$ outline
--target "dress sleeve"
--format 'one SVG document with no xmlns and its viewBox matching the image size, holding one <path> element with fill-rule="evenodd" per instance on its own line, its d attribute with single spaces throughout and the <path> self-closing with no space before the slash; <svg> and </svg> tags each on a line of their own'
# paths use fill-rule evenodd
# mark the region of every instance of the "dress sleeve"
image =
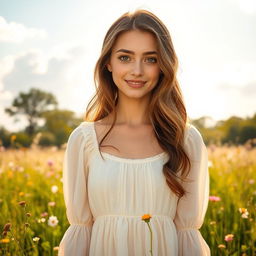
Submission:
<svg viewBox="0 0 256 256">
<path fill-rule="evenodd" d="M 192 124 L 188 129 L 184 142 L 184 149 L 188 155 L 191 161 L 191 168 L 187 177 L 190 181 L 182 182 L 183 187 L 189 193 L 178 200 L 176 214 L 174 220 L 176 226 L 178 239 L 178 256 L 207 256 L 211 255 L 209 247 L 202 236 L 199 230 L 203 223 L 208 204 L 209 194 L 209 183 L 208 160 L 208 156 L 207 149 L 199 132 Z"/>
<path fill-rule="evenodd" d="M 58 255 L 61 256 L 85 256 L 89 255 L 89 251 L 91 234 L 92 224 L 93 224 L 91 211 L 89 206 L 87 188 L 87 177 L 88 173 L 87 160 L 87 156 L 85 152 L 86 146 L 85 139 L 79 125 L 71 134 L 68 140 L 64 157 L 63 170 L 63 189 L 67 218 L 70 224 L 63 237 L 60 243 Z"/>
</svg>

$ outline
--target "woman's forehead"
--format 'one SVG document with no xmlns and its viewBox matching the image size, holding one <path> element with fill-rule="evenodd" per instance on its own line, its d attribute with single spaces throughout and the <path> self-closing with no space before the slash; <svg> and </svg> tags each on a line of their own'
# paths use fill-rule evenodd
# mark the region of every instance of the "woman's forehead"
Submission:
<svg viewBox="0 0 256 256">
<path fill-rule="evenodd" d="M 117 39 L 113 48 L 114 53 L 115 52 L 121 49 L 125 49 L 131 51 L 135 53 L 137 52 L 142 53 L 152 51 L 157 51 L 157 43 L 155 38 L 153 34 L 149 32 L 145 31 L 136 30 L 132 30 L 130 31 L 126 31 L 119 35 Z"/>
</svg>

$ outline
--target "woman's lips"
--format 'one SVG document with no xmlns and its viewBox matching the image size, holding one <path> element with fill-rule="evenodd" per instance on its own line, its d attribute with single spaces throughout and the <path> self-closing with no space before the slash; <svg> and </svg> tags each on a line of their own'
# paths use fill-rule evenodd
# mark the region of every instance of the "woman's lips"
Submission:
<svg viewBox="0 0 256 256">
<path fill-rule="evenodd" d="M 129 80 L 125 80 L 130 87 L 135 88 L 140 88 L 144 86 L 146 82 L 144 81 Z"/>
</svg>

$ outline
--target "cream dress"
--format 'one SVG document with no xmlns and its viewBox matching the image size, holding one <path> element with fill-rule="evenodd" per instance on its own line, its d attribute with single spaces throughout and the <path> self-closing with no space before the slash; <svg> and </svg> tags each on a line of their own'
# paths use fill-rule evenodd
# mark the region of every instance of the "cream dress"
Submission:
<svg viewBox="0 0 256 256">
<path fill-rule="evenodd" d="M 194 181 L 183 185 L 189 194 L 179 200 L 167 185 L 162 169 L 164 163 L 168 160 L 168 156 L 165 152 L 151 157 L 140 159 L 133 159 L 123 158 L 104 152 L 102 154 L 105 160 L 102 159 L 98 148 L 98 143 L 94 125 L 94 122 L 83 122 L 74 129 L 68 140 L 64 161 L 63 178 L 64 197 L 67 210 L 67 217 L 70 224 L 59 245 L 59 255 L 70 256 L 139 256 L 150 255 L 150 232 L 146 223 L 140 219 L 143 214 L 153 215 L 150 221 L 153 234 L 153 256 L 210 256 L 210 249 L 200 233 L 199 229 L 203 223 L 208 204 L 209 190 L 208 156 L 206 147 L 198 130 L 192 125 L 186 127 L 184 142 L 184 147 L 190 158 L 192 166 L 188 177 Z"/>
</svg>

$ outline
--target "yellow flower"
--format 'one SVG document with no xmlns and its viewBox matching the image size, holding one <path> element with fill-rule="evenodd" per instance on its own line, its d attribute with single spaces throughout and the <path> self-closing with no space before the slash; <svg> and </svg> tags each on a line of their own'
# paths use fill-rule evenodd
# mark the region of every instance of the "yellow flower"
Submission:
<svg viewBox="0 0 256 256">
<path fill-rule="evenodd" d="M 218 245 L 218 249 L 219 248 L 222 249 L 227 247 L 223 244 Z"/>
<path fill-rule="evenodd" d="M 33 184 L 33 182 L 32 181 L 28 181 L 27 184 L 27 186 L 32 186 Z"/>
<path fill-rule="evenodd" d="M 10 241 L 10 239 L 6 238 L 2 239 L 1 238 L 0 243 L 9 243 Z"/>
<path fill-rule="evenodd" d="M 246 208 L 239 208 L 240 213 L 244 213 L 248 211 L 247 210 Z"/>
<path fill-rule="evenodd" d="M 25 193 L 23 192 L 19 192 L 19 196 L 24 196 Z"/>
<path fill-rule="evenodd" d="M 144 222 L 149 222 L 151 217 L 153 217 L 149 214 L 145 214 L 142 216 L 142 220 L 146 221 Z"/>
<path fill-rule="evenodd" d="M 240 216 L 243 218 L 248 218 L 249 213 L 247 209 L 245 208 L 239 208 L 239 212 L 243 215 Z"/>
<path fill-rule="evenodd" d="M 9 178 L 13 178 L 13 176 L 14 176 L 12 171 L 8 171 L 7 174 L 8 179 Z"/>
</svg>

